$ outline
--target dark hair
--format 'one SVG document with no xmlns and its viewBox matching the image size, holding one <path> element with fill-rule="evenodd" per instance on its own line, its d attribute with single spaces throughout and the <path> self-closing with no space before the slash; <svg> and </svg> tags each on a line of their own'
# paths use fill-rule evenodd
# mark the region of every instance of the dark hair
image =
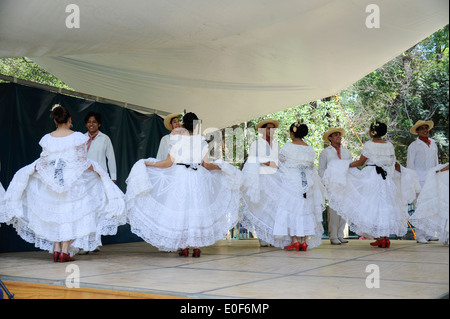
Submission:
<svg viewBox="0 0 450 319">
<path fill-rule="evenodd" d="M 295 123 L 293 123 L 290 127 L 290 132 L 294 134 L 294 137 L 303 139 L 301 138 L 305 137 L 308 134 L 309 130 L 306 124 L 301 124 L 297 122 Z M 294 133 L 294 127 L 296 127 L 296 131 Z"/>
<path fill-rule="evenodd" d="M 193 131 L 194 125 L 194 121 L 197 120 L 198 120 L 198 118 L 196 114 L 191 112 L 187 112 L 183 117 L 183 126 L 189 131 Z"/>
<path fill-rule="evenodd" d="M 387 125 L 384 123 L 377 121 L 373 122 L 375 123 L 371 123 L 370 128 L 370 130 L 374 137 L 380 137 L 384 136 L 387 132 Z"/>
<path fill-rule="evenodd" d="M 56 104 L 52 109 L 52 116 L 55 121 L 59 124 L 62 124 L 67 123 L 70 117 L 70 112 L 64 107 L 58 104 Z"/>
<path fill-rule="evenodd" d="M 84 120 L 85 124 L 88 122 L 89 118 L 93 116 L 94 118 L 95 116 L 95 118 L 99 125 L 100 123 L 101 125 L 102 117 L 101 119 L 101 114 L 93 111 L 91 111 L 85 116 Z"/>
</svg>

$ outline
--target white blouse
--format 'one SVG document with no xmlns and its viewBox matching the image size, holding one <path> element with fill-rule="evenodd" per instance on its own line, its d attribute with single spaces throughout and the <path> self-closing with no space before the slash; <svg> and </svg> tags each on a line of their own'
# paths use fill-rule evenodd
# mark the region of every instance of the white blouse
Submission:
<svg viewBox="0 0 450 319">
<path fill-rule="evenodd" d="M 36 163 L 36 169 L 45 183 L 57 192 L 61 192 L 66 190 L 71 187 L 72 183 L 78 179 L 85 170 L 89 168 L 91 164 L 87 157 L 85 149 L 85 144 L 88 139 L 85 135 L 79 132 L 75 132 L 65 137 L 54 137 L 47 133 L 39 142 L 42 149 L 40 156 Z"/>
<path fill-rule="evenodd" d="M 179 135 L 180 139 L 170 149 L 169 153 L 174 159 L 174 164 L 180 163 L 193 165 L 202 163 L 205 156 L 208 152 L 208 145 L 205 139 L 200 135 Z"/>
<path fill-rule="evenodd" d="M 366 165 L 375 165 L 380 167 L 384 169 L 388 174 L 392 174 L 394 172 L 395 168 L 396 159 L 395 152 L 393 145 L 389 142 L 383 143 L 376 143 L 372 141 L 367 141 L 364 145 L 362 152 L 363 156 L 367 157 Z"/>
</svg>

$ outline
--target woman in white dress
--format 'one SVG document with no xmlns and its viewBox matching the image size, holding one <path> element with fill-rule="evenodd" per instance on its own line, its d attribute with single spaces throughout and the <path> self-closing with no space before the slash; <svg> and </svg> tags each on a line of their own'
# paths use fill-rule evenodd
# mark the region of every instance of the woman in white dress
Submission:
<svg viewBox="0 0 450 319">
<path fill-rule="evenodd" d="M 424 231 L 426 236 L 434 237 L 437 236 L 442 244 L 448 245 L 449 239 L 449 163 L 445 164 L 441 164 L 429 170 L 423 187 L 417 199 L 415 212 L 410 218 L 411 223 L 416 227 Z"/>
<path fill-rule="evenodd" d="M 39 159 L 19 170 L 15 175 L 9 186 L 5 196 L 7 211 L 5 222 L 12 225 L 23 239 L 39 248 L 53 253 L 53 260 L 62 262 L 73 261 L 72 256 L 80 249 L 90 251 L 101 245 L 101 235 L 115 235 L 118 227 L 126 222 L 124 195 L 120 190 L 111 180 L 106 172 L 95 162 L 87 159 L 85 148 L 85 144 L 88 138 L 84 134 L 70 130 L 72 121 L 68 109 L 56 104 L 51 111 L 56 126 L 56 130 L 44 136 L 39 143 L 42 147 L 42 152 Z"/>
<path fill-rule="evenodd" d="M 407 206 L 415 197 L 420 188 L 417 177 L 414 171 L 401 167 L 397 164 L 393 145 L 382 138 L 387 133 L 387 127 L 384 123 L 376 122 L 371 124 L 369 134 L 372 140 L 365 143 L 359 160 L 354 162 L 346 161 L 332 161 L 326 170 L 322 179 L 327 191 L 329 205 L 340 215 L 348 220 L 351 229 L 356 233 L 361 235 L 365 234 L 378 239 L 370 245 L 390 248 L 389 235 L 394 234 L 401 237 L 407 233 Z M 361 171 L 355 168 L 367 164 Z"/>
<path fill-rule="evenodd" d="M 180 256 L 189 256 L 189 246 L 194 248 L 192 257 L 200 257 L 200 247 L 208 246 L 225 237 L 230 229 L 236 225 L 239 211 L 241 172 L 231 165 L 222 161 L 214 161 L 215 164 L 208 162 L 208 145 L 202 136 L 194 133 L 194 121 L 199 120 L 194 113 L 187 113 L 183 118 L 183 123 L 186 130 L 179 141 L 172 146 L 166 159 L 161 162 L 154 158 L 142 159 L 135 163 L 127 180 L 127 187 L 126 198 L 128 214 L 128 222 L 131 227 L 131 231 L 150 244 L 163 251 L 176 251 L 180 249 Z"/>
<path fill-rule="evenodd" d="M 243 196 L 245 207 L 241 223 L 248 229 L 253 231 L 265 241 L 277 247 L 283 247 L 288 250 L 306 251 L 308 247 L 313 248 L 321 244 L 321 238 L 323 233 L 322 214 L 325 204 L 324 189 L 315 167 L 314 162 L 316 155 L 314 149 L 303 141 L 308 132 L 308 128 L 305 124 L 293 123 L 290 128 L 292 143 L 286 143 L 281 149 L 279 155 L 279 168 L 275 173 L 256 176 L 253 168 L 254 164 L 247 162 L 244 166 L 243 171 L 245 180 L 244 185 L 250 185 L 243 188 Z M 258 178 L 260 182 L 252 184 L 251 181 L 255 182 Z M 259 196 L 253 195 L 259 191 Z"/>
</svg>

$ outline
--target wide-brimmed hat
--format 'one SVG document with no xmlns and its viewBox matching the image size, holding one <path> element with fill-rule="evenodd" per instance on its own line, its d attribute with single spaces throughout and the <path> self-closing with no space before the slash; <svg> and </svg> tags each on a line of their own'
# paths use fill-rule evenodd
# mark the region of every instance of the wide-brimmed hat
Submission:
<svg viewBox="0 0 450 319">
<path fill-rule="evenodd" d="M 172 114 L 168 115 L 164 120 L 164 124 L 165 126 L 168 130 L 172 130 L 171 123 L 171 122 L 173 118 L 181 116 L 181 114 Z"/>
<path fill-rule="evenodd" d="M 415 135 L 419 134 L 416 131 L 419 127 L 424 125 L 428 125 L 428 130 L 431 130 L 433 127 L 434 126 L 434 122 L 432 121 L 426 121 L 420 120 L 416 122 L 414 126 L 411 127 L 410 132 Z"/>
<path fill-rule="evenodd" d="M 280 124 L 277 120 L 271 119 L 268 119 L 261 121 L 256 127 L 257 130 L 263 126 L 263 125 L 268 124 L 269 124 L 269 123 L 274 125 L 276 129 L 277 128 L 278 128 Z"/>
<path fill-rule="evenodd" d="M 323 138 L 324 142 L 330 143 L 328 142 L 330 142 L 328 138 L 330 135 L 336 132 L 340 132 L 342 137 L 343 136 L 345 135 L 345 130 L 341 128 L 330 128 L 329 130 L 324 133 Z"/>
</svg>

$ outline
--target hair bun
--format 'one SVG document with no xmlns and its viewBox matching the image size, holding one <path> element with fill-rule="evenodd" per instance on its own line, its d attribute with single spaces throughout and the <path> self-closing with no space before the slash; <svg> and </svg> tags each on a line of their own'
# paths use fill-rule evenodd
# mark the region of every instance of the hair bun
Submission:
<svg viewBox="0 0 450 319">
<path fill-rule="evenodd" d="M 68 110 L 59 104 L 55 104 L 52 108 L 52 116 L 55 121 L 59 124 L 67 123 L 70 117 L 70 114 Z"/>
<path fill-rule="evenodd" d="M 189 131 L 193 131 L 194 127 L 194 121 L 195 121 L 199 120 L 196 114 L 191 112 L 187 112 L 183 117 L 183 126 Z"/>
<path fill-rule="evenodd" d="M 293 123 L 290 127 L 290 132 L 294 133 L 294 136 L 297 138 L 302 138 L 306 136 L 308 134 L 309 130 L 307 125 L 303 123 L 297 122 L 295 123 Z"/>
<path fill-rule="evenodd" d="M 370 126 L 370 130 L 373 136 L 376 137 L 380 137 L 384 136 L 387 132 L 387 125 L 384 123 L 378 121 L 374 121 Z"/>
</svg>

